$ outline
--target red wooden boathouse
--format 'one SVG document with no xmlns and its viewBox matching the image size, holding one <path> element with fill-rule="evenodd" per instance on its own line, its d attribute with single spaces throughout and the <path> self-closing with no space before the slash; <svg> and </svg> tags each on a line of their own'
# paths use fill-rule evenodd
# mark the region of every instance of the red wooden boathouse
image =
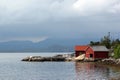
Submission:
<svg viewBox="0 0 120 80">
<path fill-rule="evenodd" d="M 105 46 L 75 46 L 75 56 L 77 57 L 82 54 L 85 54 L 85 58 L 90 59 L 88 58 L 97 59 L 101 59 L 108 58 L 109 51 L 108 50 Z"/>
</svg>

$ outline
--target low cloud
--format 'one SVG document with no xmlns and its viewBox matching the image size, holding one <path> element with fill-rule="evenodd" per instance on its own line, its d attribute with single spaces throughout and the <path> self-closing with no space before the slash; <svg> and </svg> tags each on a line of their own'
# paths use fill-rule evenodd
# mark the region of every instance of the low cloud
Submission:
<svg viewBox="0 0 120 80">
<path fill-rule="evenodd" d="M 47 37 L 15 37 L 11 38 L 7 38 L 5 40 L 4 38 L 0 40 L 0 42 L 4 42 L 13 41 L 31 41 L 35 43 L 43 41 L 49 38 Z"/>
</svg>

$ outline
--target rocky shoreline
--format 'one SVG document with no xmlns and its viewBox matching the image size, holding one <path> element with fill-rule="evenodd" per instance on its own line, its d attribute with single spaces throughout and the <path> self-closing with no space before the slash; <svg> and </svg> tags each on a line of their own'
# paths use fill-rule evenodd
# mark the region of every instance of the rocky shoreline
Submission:
<svg viewBox="0 0 120 80">
<path fill-rule="evenodd" d="M 73 60 L 63 57 L 54 57 L 56 56 L 52 57 L 47 57 L 35 56 L 29 56 L 31 57 L 27 57 L 21 60 L 23 61 L 36 62 L 40 62 L 49 61 L 53 62 L 51 61 L 57 61 L 57 62 L 61 61 L 65 62 L 63 61 L 71 61 Z"/>
<path fill-rule="evenodd" d="M 25 58 L 24 57 L 21 61 L 35 62 L 41 62 L 48 61 L 53 62 L 54 61 L 59 62 L 63 61 L 62 62 L 68 61 L 81 62 L 93 62 L 100 63 L 108 65 L 111 65 L 120 66 L 120 59 L 108 58 L 100 60 L 94 61 L 93 60 L 91 61 L 87 60 L 77 61 L 74 59 L 74 57 L 69 58 L 65 57 L 58 56 L 48 57 L 34 56 L 30 56 Z"/>
<path fill-rule="evenodd" d="M 120 66 L 120 59 L 108 58 L 107 59 L 103 59 L 97 62 L 108 65 Z"/>
</svg>

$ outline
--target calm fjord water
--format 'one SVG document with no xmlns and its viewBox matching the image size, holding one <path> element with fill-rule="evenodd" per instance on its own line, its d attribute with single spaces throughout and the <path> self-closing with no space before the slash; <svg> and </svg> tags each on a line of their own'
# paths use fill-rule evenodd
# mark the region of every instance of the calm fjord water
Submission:
<svg viewBox="0 0 120 80">
<path fill-rule="evenodd" d="M 98 65 L 94 63 L 90 63 L 68 62 L 22 62 L 21 59 L 27 56 L 35 55 L 39 55 L 45 56 L 50 55 L 48 56 L 53 55 L 57 53 L 52 54 L 48 53 L 0 53 L 0 80 L 111 80 L 113 78 L 118 78 L 120 75 L 120 70 L 118 68 L 114 68 L 109 66 Z"/>
</svg>

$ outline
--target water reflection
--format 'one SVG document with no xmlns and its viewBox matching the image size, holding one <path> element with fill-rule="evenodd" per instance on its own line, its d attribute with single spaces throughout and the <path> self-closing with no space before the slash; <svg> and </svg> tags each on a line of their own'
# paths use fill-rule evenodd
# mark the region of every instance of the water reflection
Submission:
<svg viewBox="0 0 120 80">
<path fill-rule="evenodd" d="M 75 64 L 76 76 L 76 80 L 109 80 L 110 78 L 110 73 L 111 73 L 109 68 L 107 67 L 98 65 L 94 63 L 86 63 L 76 62 Z"/>
</svg>

